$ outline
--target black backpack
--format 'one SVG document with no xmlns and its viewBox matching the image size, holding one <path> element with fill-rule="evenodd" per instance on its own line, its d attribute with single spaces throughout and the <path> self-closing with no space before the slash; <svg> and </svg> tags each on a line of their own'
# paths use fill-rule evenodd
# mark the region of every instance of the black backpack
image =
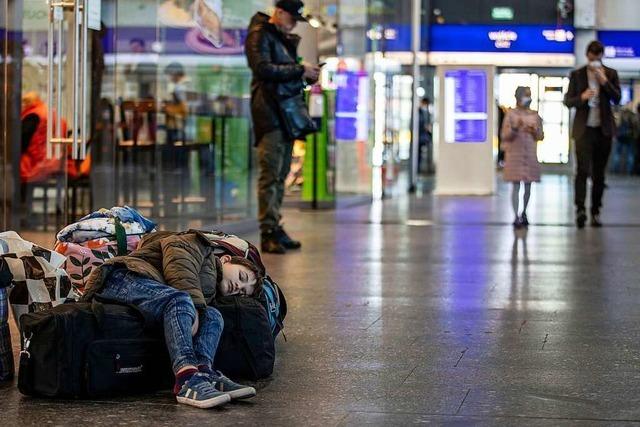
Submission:
<svg viewBox="0 0 640 427">
<path fill-rule="evenodd" d="M 269 377 L 273 371 L 275 360 L 275 344 L 267 312 L 259 300 L 250 297 L 228 296 L 219 298 L 213 302 L 214 307 L 220 311 L 224 320 L 224 328 L 215 359 L 215 367 L 230 377 L 237 379 L 246 379 L 254 381 Z"/>
<path fill-rule="evenodd" d="M 255 264 L 264 275 L 265 268 L 258 249 L 251 243 L 234 235 L 227 234 L 218 230 L 211 231 L 202 231 L 208 238 L 214 247 L 214 254 L 219 257 L 223 255 L 236 256 L 246 258 Z M 287 313 L 287 307 L 285 298 L 280 288 L 272 278 L 267 275 L 265 277 L 260 295 L 256 296 L 264 306 L 268 316 L 272 333 L 275 338 L 284 327 L 284 319 Z"/>
<path fill-rule="evenodd" d="M 172 372 L 164 340 L 160 332 L 152 326 L 136 307 L 114 304 L 104 304 L 95 300 L 91 303 L 72 303 L 59 305 L 49 310 L 25 314 L 20 318 L 22 342 L 18 380 L 18 388 L 24 395 L 65 398 L 98 397 L 154 391 L 163 388 L 169 388 L 172 383 Z"/>
</svg>

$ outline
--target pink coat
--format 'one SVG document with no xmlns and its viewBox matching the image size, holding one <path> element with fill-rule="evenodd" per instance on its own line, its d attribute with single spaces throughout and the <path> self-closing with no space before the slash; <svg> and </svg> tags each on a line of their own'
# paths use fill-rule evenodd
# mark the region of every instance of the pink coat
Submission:
<svg viewBox="0 0 640 427">
<path fill-rule="evenodd" d="M 541 169 L 537 157 L 537 142 L 544 139 L 542 124 L 542 120 L 535 111 L 522 109 L 510 109 L 504 117 L 501 133 L 502 142 L 505 152 L 505 161 L 503 173 L 503 180 L 511 182 L 540 182 Z M 531 126 L 534 130 L 533 134 L 525 130 L 526 126 Z"/>
</svg>

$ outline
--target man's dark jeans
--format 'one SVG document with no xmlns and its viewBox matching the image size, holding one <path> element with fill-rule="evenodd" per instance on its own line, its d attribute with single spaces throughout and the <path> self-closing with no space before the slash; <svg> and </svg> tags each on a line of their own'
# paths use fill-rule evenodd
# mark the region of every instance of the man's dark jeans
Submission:
<svg viewBox="0 0 640 427">
<path fill-rule="evenodd" d="M 258 183 L 258 194 L 259 210 L 258 219 L 260 223 L 260 228 L 263 233 L 271 231 L 280 224 L 281 216 L 280 212 L 285 191 L 285 182 L 290 170 L 292 157 L 293 141 L 287 140 L 279 129 L 265 135 L 260 141 L 258 145 L 259 178 Z"/>
<path fill-rule="evenodd" d="M 602 205 L 602 201 L 605 185 L 605 173 L 612 146 L 611 138 L 603 135 L 601 128 L 593 128 L 587 127 L 585 133 L 581 138 L 576 140 L 576 149 L 577 171 L 575 179 L 575 205 L 577 210 L 584 210 L 586 196 L 587 178 L 591 177 L 592 182 L 591 203 L 591 214 L 599 214 Z"/>
</svg>

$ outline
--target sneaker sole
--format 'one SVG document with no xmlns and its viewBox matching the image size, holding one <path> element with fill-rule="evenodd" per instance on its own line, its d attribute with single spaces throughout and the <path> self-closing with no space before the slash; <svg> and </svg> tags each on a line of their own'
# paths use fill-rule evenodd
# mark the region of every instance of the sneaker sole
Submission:
<svg viewBox="0 0 640 427">
<path fill-rule="evenodd" d="M 224 392 L 229 395 L 231 399 L 246 399 L 254 397 L 257 395 L 255 388 L 251 387 L 247 387 L 245 388 L 229 392 Z"/>
<path fill-rule="evenodd" d="M 215 407 L 230 402 L 231 398 L 228 394 L 224 394 L 210 399 L 199 401 L 193 399 L 177 396 L 176 398 L 179 403 L 187 405 L 196 407 L 202 409 L 207 409 Z"/>
</svg>

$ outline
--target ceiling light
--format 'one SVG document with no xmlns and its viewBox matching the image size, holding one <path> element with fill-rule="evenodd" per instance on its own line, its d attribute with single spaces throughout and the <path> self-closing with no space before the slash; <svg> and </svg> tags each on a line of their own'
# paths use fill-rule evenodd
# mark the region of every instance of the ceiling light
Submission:
<svg viewBox="0 0 640 427">
<path fill-rule="evenodd" d="M 317 29 L 318 28 L 319 28 L 323 25 L 322 21 L 318 18 L 314 16 L 310 15 L 309 14 L 306 18 L 310 26 Z"/>
</svg>

